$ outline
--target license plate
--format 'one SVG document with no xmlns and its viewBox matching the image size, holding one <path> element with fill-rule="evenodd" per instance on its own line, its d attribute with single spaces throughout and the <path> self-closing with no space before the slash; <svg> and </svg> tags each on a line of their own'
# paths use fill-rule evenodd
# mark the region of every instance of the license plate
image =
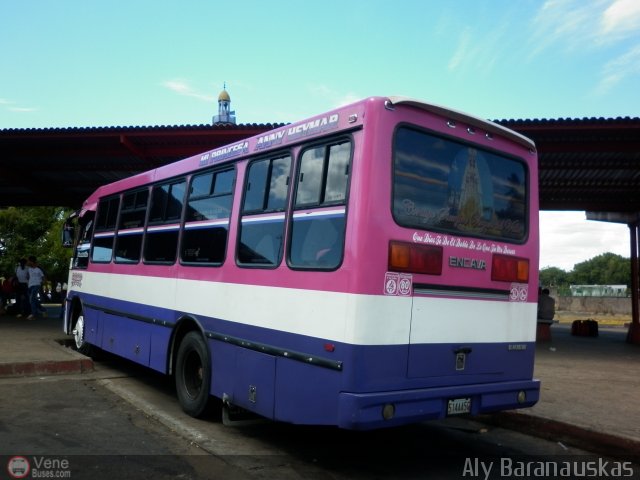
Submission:
<svg viewBox="0 0 640 480">
<path fill-rule="evenodd" d="M 457 415 L 461 414 L 470 413 L 471 409 L 471 398 L 459 398 L 457 399 L 452 399 L 448 400 L 447 411 L 447 415 Z"/>
</svg>

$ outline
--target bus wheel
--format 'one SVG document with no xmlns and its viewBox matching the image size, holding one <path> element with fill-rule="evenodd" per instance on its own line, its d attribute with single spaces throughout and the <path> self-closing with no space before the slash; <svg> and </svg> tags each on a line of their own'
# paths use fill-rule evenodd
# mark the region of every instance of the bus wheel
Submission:
<svg viewBox="0 0 640 480">
<path fill-rule="evenodd" d="M 72 332 L 75 344 L 77 351 L 85 355 L 89 356 L 92 352 L 91 345 L 85 342 L 85 326 L 84 317 L 82 311 L 76 320 L 76 322 Z"/>
<path fill-rule="evenodd" d="M 177 356 L 175 378 L 177 394 L 182 409 L 191 416 L 198 417 L 205 415 L 209 405 L 211 377 L 211 364 L 206 343 L 200 333 L 194 331 L 187 333 L 180 344 Z"/>
</svg>

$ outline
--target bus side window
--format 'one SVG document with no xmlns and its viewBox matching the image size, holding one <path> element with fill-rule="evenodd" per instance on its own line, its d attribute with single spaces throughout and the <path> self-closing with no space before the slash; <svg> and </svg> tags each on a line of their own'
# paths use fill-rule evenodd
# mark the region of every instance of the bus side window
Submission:
<svg viewBox="0 0 640 480">
<path fill-rule="evenodd" d="M 179 233 L 186 186 L 186 180 L 153 186 L 151 204 L 144 249 L 144 262 L 154 262 L 168 264 L 174 263 L 176 259 Z"/>
<path fill-rule="evenodd" d="M 78 224 L 80 230 L 77 244 L 74 251 L 73 262 L 73 268 L 81 269 L 85 269 L 88 267 L 89 257 L 91 246 L 91 238 L 93 231 L 95 212 L 88 212 L 85 216 L 79 219 Z"/>
<path fill-rule="evenodd" d="M 327 269 L 337 268 L 341 262 L 344 244 L 344 214 L 331 217 L 294 217 L 291 236 L 290 265 L 295 267 Z"/>
<path fill-rule="evenodd" d="M 138 263 L 140 259 L 140 255 L 149 195 L 148 189 L 125 193 L 123 197 L 121 210 L 118 223 L 118 231 L 116 240 L 115 255 L 115 261 L 119 263 Z"/>
<path fill-rule="evenodd" d="M 255 161 L 250 164 L 245 188 L 237 256 L 238 264 L 242 266 L 250 266 L 273 267 L 279 265 L 282 255 L 285 218 L 284 211 L 286 207 L 289 187 L 289 179 L 291 164 L 291 157 L 287 155 L 283 157 Z"/>
<path fill-rule="evenodd" d="M 231 211 L 235 178 L 235 169 L 214 172 L 210 172 L 192 177 L 190 187 L 184 229 L 181 245 L 181 252 L 180 257 L 182 263 L 221 265 L 225 260 L 229 221 Z"/>
<path fill-rule="evenodd" d="M 116 224 L 120 200 L 119 196 L 101 200 L 99 201 L 93 243 L 91 249 L 91 261 L 98 263 L 106 263 L 110 262 L 112 258 Z"/>
<path fill-rule="evenodd" d="M 313 269 L 336 269 L 340 264 L 343 258 L 346 210 L 342 206 L 346 204 L 351 154 L 351 142 L 343 142 L 307 149 L 302 153 L 296 191 L 295 208 L 291 230 L 291 239 L 289 249 L 289 265 L 294 268 Z"/>
</svg>

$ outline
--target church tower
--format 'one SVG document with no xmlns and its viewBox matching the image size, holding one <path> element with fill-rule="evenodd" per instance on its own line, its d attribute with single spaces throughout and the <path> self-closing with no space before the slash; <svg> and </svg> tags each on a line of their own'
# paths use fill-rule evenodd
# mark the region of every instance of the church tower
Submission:
<svg viewBox="0 0 640 480">
<path fill-rule="evenodd" d="M 226 90 L 226 82 L 223 89 L 223 90 L 218 97 L 218 115 L 213 115 L 213 125 L 224 124 L 236 124 L 235 111 L 230 111 L 230 97 Z"/>
</svg>

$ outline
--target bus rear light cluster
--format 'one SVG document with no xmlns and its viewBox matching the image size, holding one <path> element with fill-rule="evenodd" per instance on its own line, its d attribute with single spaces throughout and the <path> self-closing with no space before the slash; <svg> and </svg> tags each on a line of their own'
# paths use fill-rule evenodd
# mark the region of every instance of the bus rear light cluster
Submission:
<svg viewBox="0 0 640 480">
<path fill-rule="evenodd" d="M 495 281 L 528 283 L 529 278 L 529 259 L 497 254 L 494 254 L 492 260 L 491 279 Z"/>
<path fill-rule="evenodd" d="M 389 257 L 388 262 L 389 270 L 393 271 L 424 274 L 441 275 L 442 271 L 442 266 L 443 250 L 441 246 L 418 245 L 410 243 L 395 241 L 391 241 L 389 245 Z"/>
</svg>

